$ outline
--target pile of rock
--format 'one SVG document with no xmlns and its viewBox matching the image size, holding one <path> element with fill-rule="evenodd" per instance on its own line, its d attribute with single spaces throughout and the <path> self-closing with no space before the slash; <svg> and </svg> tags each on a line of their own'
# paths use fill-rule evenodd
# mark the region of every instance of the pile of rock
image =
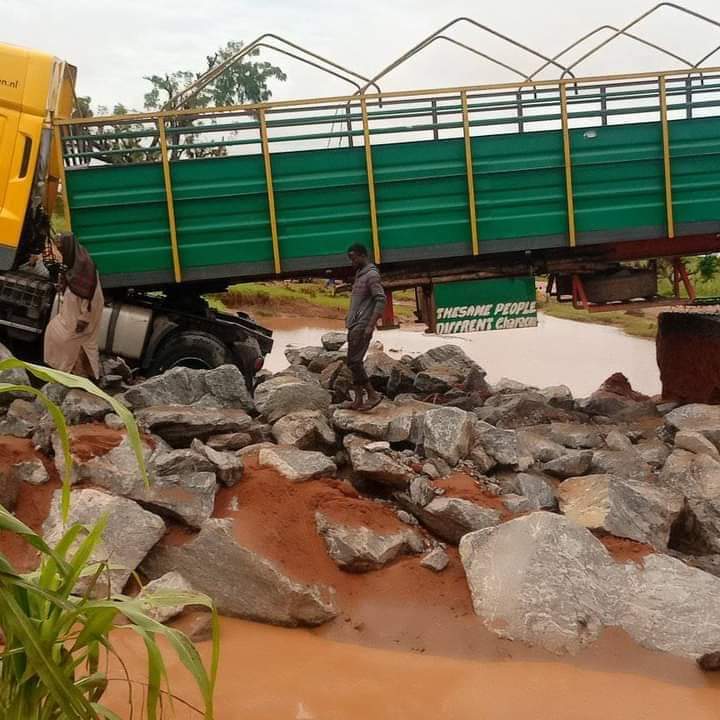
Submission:
<svg viewBox="0 0 720 720">
<path fill-rule="evenodd" d="M 458 545 L 477 613 L 495 633 L 539 644 L 556 652 L 573 652 L 595 639 L 604 626 L 619 626 L 646 646 L 695 657 L 720 649 L 720 611 L 716 611 L 720 577 L 720 408 L 692 405 L 677 408 L 635 393 L 622 376 L 614 376 L 589 398 L 575 399 L 567 387 L 533 388 L 505 378 L 492 387 L 483 370 L 456 345 L 444 345 L 417 356 L 394 360 L 378 348 L 368 354 L 369 379 L 387 397 L 371 413 L 341 409 L 335 404 L 346 396 L 349 381 L 342 351 L 344 334 L 324 335 L 322 346 L 289 349 L 287 370 L 265 377 L 252 398 L 240 373 L 230 365 L 207 372 L 179 368 L 125 390 L 120 397 L 136 414 L 144 434 L 144 453 L 152 484 L 140 481 L 133 451 L 123 437 L 105 454 L 75 456 L 73 517 L 87 523 L 108 511 L 121 540 L 107 529 L 104 554 L 123 569 L 109 574 L 112 587 L 117 590 L 137 566 L 152 579 L 177 571 L 188 585 L 212 596 L 223 613 L 287 625 L 321 623 L 338 613 L 332 588 L 298 582 L 235 538 L 231 521 L 213 517 L 216 491 L 241 481 L 248 456 L 293 484 L 339 476 L 402 522 L 393 530 L 346 524 L 319 510 L 313 519 L 328 554 L 341 569 L 354 573 L 376 571 L 404 554 L 420 555 L 429 572 L 442 572 L 448 563 L 447 545 Z M 38 447 L 48 447 L 47 419 L 37 405 L 15 399 L 3 419 L 5 431 L 34 438 Z M 74 422 L 117 428 L 117 418 L 93 398 L 49 388 Z M 601 540 L 619 537 L 649 553 L 641 565 L 615 561 Z M 188 542 L 159 541 L 169 523 L 181 523 L 197 532 Z M 51 539 L 60 531 L 57 497 L 45 529 Z M 19 481 L 41 482 L 42 467 L 18 470 Z M 470 490 L 458 491 L 457 477 L 463 477 Z M 55 461 L 62 469 L 62 456 L 55 441 Z"/>
</svg>

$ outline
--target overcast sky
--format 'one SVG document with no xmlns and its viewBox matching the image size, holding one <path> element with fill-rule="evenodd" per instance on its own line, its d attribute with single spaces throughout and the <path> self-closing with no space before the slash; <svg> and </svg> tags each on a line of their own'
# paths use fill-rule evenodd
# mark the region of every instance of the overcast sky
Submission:
<svg viewBox="0 0 720 720">
<path fill-rule="evenodd" d="M 458 16 L 469 16 L 543 53 L 554 54 L 581 35 L 602 24 L 623 25 L 653 6 L 651 0 L 575 0 L 512 0 L 480 3 L 467 0 L 345 0 L 131 0 L 110 3 L 99 0 L 0 0 L 0 41 L 50 52 L 79 66 L 78 94 L 91 96 L 94 104 L 111 106 L 118 101 L 140 111 L 148 84 L 141 77 L 153 73 L 203 69 L 206 55 L 229 40 L 250 41 L 262 33 L 274 32 L 365 75 L 372 75 L 444 23 Z M 383 80 L 383 88 L 389 90 L 511 80 L 512 74 L 462 50 L 440 42 Z M 720 44 L 720 29 L 666 8 L 635 28 L 635 32 L 695 61 Z M 619 40 L 582 66 L 580 74 L 666 69 L 679 66 L 677 62 L 627 41 Z M 288 82 L 273 85 L 275 99 L 342 94 L 350 86 L 269 51 L 262 55 L 280 65 L 288 74 Z M 535 68 L 539 60 L 463 24 L 448 33 L 528 73 Z M 720 6 L 716 0 L 693 0 L 692 9 L 720 20 Z M 714 59 L 720 67 L 720 51 Z"/>
</svg>

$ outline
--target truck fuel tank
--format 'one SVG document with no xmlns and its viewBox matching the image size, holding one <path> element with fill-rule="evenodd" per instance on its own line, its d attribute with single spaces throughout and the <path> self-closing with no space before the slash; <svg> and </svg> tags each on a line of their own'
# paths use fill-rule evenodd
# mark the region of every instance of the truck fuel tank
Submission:
<svg viewBox="0 0 720 720">
<path fill-rule="evenodd" d="M 98 343 L 101 352 L 117 355 L 132 360 L 139 360 L 142 355 L 154 312 L 151 308 L 117 302 L 105 306 L 102 318 Z"/>
</svg>

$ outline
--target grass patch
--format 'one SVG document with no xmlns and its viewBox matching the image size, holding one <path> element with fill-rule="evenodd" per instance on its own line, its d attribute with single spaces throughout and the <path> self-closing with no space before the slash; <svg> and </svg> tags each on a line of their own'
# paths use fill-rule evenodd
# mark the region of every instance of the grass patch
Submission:
<svg viewBox="0 0 720 720">
<path fill-rule="evenodd" d="M 637 314 L 640 310 L 630 311 L 614 311 L 593 313 L 583 310 L 577 310 L 569 303 L 559 303 L 553 300 L 538 304 L 538 308 L 548 316 L 581 322 L 608 325 L 621 328 L 628 335 L 652 339 L 657 335 L 657 321 L 655 317 Z"/>
</svg>

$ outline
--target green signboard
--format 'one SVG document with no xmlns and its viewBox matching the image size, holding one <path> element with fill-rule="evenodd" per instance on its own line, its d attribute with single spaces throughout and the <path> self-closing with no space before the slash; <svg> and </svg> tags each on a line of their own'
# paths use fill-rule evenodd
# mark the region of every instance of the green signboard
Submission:
<svg viewBox="0 0 720 720">
<path fill-rule="evenodd" d="M 537 326 L 535 281 L 532 277 L 512 277 L 452 282 L 433 285 L 436 311 L 436 333 L 446 334 L 531 327 Z"/>
</svg>

